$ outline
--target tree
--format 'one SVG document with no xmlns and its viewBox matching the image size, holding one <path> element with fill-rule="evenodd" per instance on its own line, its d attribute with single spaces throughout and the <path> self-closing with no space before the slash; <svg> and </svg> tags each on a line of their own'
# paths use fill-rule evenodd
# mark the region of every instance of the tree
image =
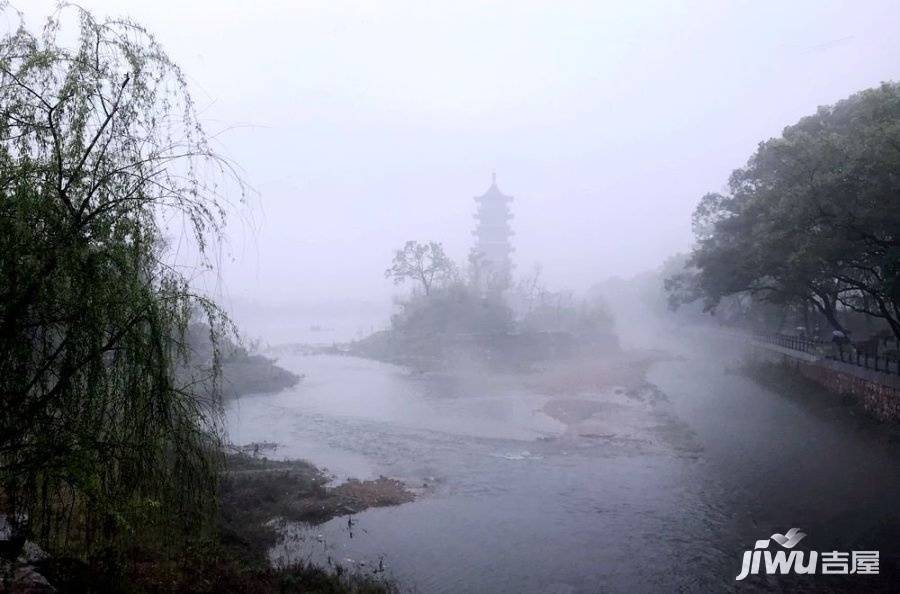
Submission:
<svg viewBox="0 0 900 594">
<path fill-rule="evenodd" d="M 499 299 L 503 299 L 503 294 L 510 286 L 512 282 L 512 276 L 509 266 L 500 266 L 479 249 L 473 248 L 469 253 L 467 260 L 467 277 L 470 287 L 483 296 Z"/>
<path fill-rule="evenodd" d="M 210 150 L 180 71 L 146 30 L 129 20 L 98 21 L 81 8 L 63 6 L 38 36 L 21 27 L 0 41 L 0 339 L 0 475 L 7 517 L 24 520 L 18 529 L 55 551 L 66 545 L 82 553 L 117 542 L 135 531 L 165 530 L 169 540 L 197 529 L 209 518 L 215 502 L 220 410 L 215 381 L 208 392 L 198 391 L 198 375 L 217 377 L 217 363 L 179 378 L 176 372 L 189 356 L 184 333 L 197 313 L 204 315 L 214 344 L 229 322 L 210 299 L 194 293 L 162 241 L 167 230 L 192 237 L 205 267 L 208 247 L 218 238 L 225 219 L 219 182 L 232 178 L 228 164 Z"/>
<path fill-rule="evenodd" d="M 425 343 L 417 342 L 415 348 L 420 349 L 426 344 L 433 342 L 435 347 L 441 343 L 442 338 L 457 335 L 494 335 L 508 333 L 513 325 L 512 312 L 502 301 L 483 297 L 462 282 L 452 282 L 433 289 L 430 295 L 417 295 L 399 304 L 399 310 L 392 318 L 392 326 L 395 332 L 407 339 L 426 339 Z"/>
<path fill-rule="evenodd" d="M 702 296 L 708 309 L 714 309 L 723 297 L 746 292 L 758 299 L 803 310 L 810 307 L 819 311 L 834 328 L 843 330 L 839 311 L 854 311 L 883 320 L 900 339 L 900 177 L 900 87 L 887 82 L 877 88 L 860 92 L 785 129 L 781 137 L 762 143 L 746 166 L 731 173 L 727 194 L 709 194 L 702 199 L 694 215 L 697 244 L 687 265 L 695 272 L 670 278 L 669 289 L 682 292 L 681 300 Z"/>
<path fill-rule="evenodd" d="M 435 283 L 452 279 L 456 274 L 456 267 L 446 255 L 441 244 L 436 242 L 420 243 L 416 241 L 407 241 L 402 249 L 396 251 L 390 268 L 385 271 L 385 277 L 392 279 L 395 284 L 400 284 L 408 280 L 420 284 L 426 296 L 430 294 Z"/>
<path fill-rule="evenodd" d="M 520 279 L 514 286 L 513 297 L 514 302 L 520 316 L 523 317 L 528 316 L 534 309 L 540 297 L 548 291 L 541 282 L 542 267 L 539 263 L 535 263 L 530 272 Z"/>
<path fill-rule="evenodd" d="M 487 289 L 490 279 L 490 264 L 483 253 L 476 248 L 472 248 L 467 257 L 467 283 L 476 293 L 484 295 L 488 293 Z"/>
</svg>

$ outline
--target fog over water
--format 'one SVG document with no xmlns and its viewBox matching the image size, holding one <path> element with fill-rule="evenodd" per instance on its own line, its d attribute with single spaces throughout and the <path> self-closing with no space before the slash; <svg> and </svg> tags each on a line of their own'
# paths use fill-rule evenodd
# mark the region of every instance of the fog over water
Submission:
<svg viewBox="0 0 900 594">
<path fill-rule="evenodd" d="M 896 433 L 851 415 L 835 398 L 790 399 L 735 373 L 745 355 L 741 343 L 719 335 L 702 333 L 667 343 L 674 358 L 655 364 L 648 378 L 658 391 L 653 402 L 614 390 L 566 396 L 597 407 L 597 417 L 570 428 L 546 415 L 552 395 L 483 376 L 415 376 L 395 366 L 345 357 L 282 357 L 281 364 L 308 374 L 303 384 L 281 393 L 239 400 L 228 412 L 232 436 L 239 442 L 276 441 L 278 456 L 308 455 L 340 478 L 396 476 L 423 494 L 413 503 L 371 510 L 311 527 L 295 526 L 271 555 L 277 561 L 307 559 L 372 569 L 383 562 L 389 574 L 410 590 L 425 592 L 513 592 L 574 594 L 579 592 L 768 591 L 892 591 L 891 575 L 899 565 L 896 544 L 900 528 L 894 505 L 900 486 L 900 475 L 893 470 L 900 446 Z M 809 535 L 804 545 L 818 550 L 880 548 L 883 580 L 831 576 L 764 576 L 744 584 L 736 583 L 742 550 L 786 525 L 801 525 Z"/>
<path fill-rule="evenodd" d="M 0 592 L 256 592 L 560 594 L 707 592 L 899 592 L 900 548 L 900 0 L 451 0 L 0 0 L 0 407 Z"/>
<path fill-rule="evenodd" d="M 900 8 L 894 1 L 846 2 L 459 2 L 443 5 L 414 2 L 291 2 L 88 0 L 80 3 L 100 16 L 125 13 L 150 28 L 188 75 L 206 127 L 218 135 L 219 149 L 237 162 L 257 194 L 230 227 L 221 285 L 209 280 L 210 289 L 221 289 L 239 318 L 256 305 L 302 307 L 330 303 L 358 311 L 361 300 L 373 304 L 372 320 L 381 319 L 393 287 L 381 277 L 394 248 L 408 239 L 442 240 L 451 257 L 462 261 L 471 245 L 473 197 L 485 191 L 495 169 L 501 190 L 513 196 L 514 260 L 521 272 L 541 262 L 548 285 L 582 291 L 607 276 L 631 274 L 655 267 L 668 256 L 691 246 L 690 213 L 702 194 L 722 187 L 730 171 L 743 163 L 758 143 L 823 104 L 898 76 L 900 43 L 895 30 Z M 30 22 L 49 11 L 52 1 L 32 0 L 21 6 Z M 251 333 L 261 334 L 272 326 L 246 315 Z"/>
</svg>

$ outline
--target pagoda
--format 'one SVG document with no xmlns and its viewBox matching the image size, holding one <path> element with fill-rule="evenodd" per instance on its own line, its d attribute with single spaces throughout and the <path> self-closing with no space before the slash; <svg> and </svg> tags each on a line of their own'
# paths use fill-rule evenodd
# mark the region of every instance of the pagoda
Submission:
<svg viewBox="0 0 900 594">
<path fill-rule="evenodd" d="M 509 207 L 514 197 L 504 195 L 499 189 L 496 182 L 496 173 L 492 173 L 492 184 L 484 194 L 474 198 L 477 204 L 477 211 L 474 217 L 477 221 L 476 227 L 473 233 L 476 239 L 472 257 L 478 271 L 475 275 L 481 285 L 487 290 L 505 290 L 510 285 L 512 268 L 511 253 L 513 249 L 510 243 L 510 237 L 514 234 L 510 226 L 510 221 L 513 217 Z"/>
</svg>

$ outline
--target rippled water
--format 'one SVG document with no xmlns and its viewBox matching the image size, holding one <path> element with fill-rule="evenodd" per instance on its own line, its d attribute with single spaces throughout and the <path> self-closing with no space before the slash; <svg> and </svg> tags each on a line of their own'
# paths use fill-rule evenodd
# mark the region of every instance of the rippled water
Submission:
<svg viewBox="0 0 900 594">
<path fill-rule="evenodd" d="M 341 478 L 396 477 L 422 491 L 415 503 L 376 509 L 309 529 L 297 528 L 273 554 L 276 558 L 339 562 L 368 571 L 381 563 L 403 586 L 422 592 L 613 592 L 720 591 L 740 586 L 767 589 L 848 589 L 848 583 L 817 575 L 800 584 L 787 578 L 761 577 L 736 585 L 741 555 L 755 540 L 797 525 L 810 535 L 804 545 L 818 550 L 882 549 L 882 575 L 896 570 L 897 502 L 900 486 L 897 461 L 900 450 L 889 429 L 860 421 L 835 398 L 812 404 L 767 391 L 741 375 L 731 372 L 737 353 L 725 343 L 653 365 L 648 377 L 662 395 L 658 403 L 608 404 L 610 431 L 582 438 L 540 410 L 552 397 L 528 390 L 508 378 L 417 376 L 389 365 L 344 356 L 282 357 L 280 364 L 308 376 L 298 387 L 279 394 L 243 398 L 229 412 L 228 425 L 233 442 L 267 441 L 280 443 L 276 456 L 307 458 Z M 614 394 L 578 394 L 578 398 L 615 403 Z M 874 578 L 858 578 L 850 584 L 855 592 L 876 584 Z"/>
</svg>

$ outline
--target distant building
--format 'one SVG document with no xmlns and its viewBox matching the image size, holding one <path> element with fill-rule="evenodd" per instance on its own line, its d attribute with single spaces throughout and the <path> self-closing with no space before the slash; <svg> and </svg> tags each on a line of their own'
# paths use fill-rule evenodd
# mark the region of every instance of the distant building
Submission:
<svg viewBox="0 0 900 594">
<path fill-rule="evenodd" d="M 492 172 L 492 184 L 484 194 L 474 198 L 478 206 L 474 218 L 478 221 L 473 234 L 477 240 L 470 256 L 470 275 L 474 283 L 485 292 L 502 291 L 509 287 L 511 280 L 512 261 L 510 256 L 513 249 L 509 240 L 514 233 L 511 228 L 510 221 L 513 217 L 510 207 L 513 197 L 502 194 L 496 184 L 496 174 Z"/>
</svg>

